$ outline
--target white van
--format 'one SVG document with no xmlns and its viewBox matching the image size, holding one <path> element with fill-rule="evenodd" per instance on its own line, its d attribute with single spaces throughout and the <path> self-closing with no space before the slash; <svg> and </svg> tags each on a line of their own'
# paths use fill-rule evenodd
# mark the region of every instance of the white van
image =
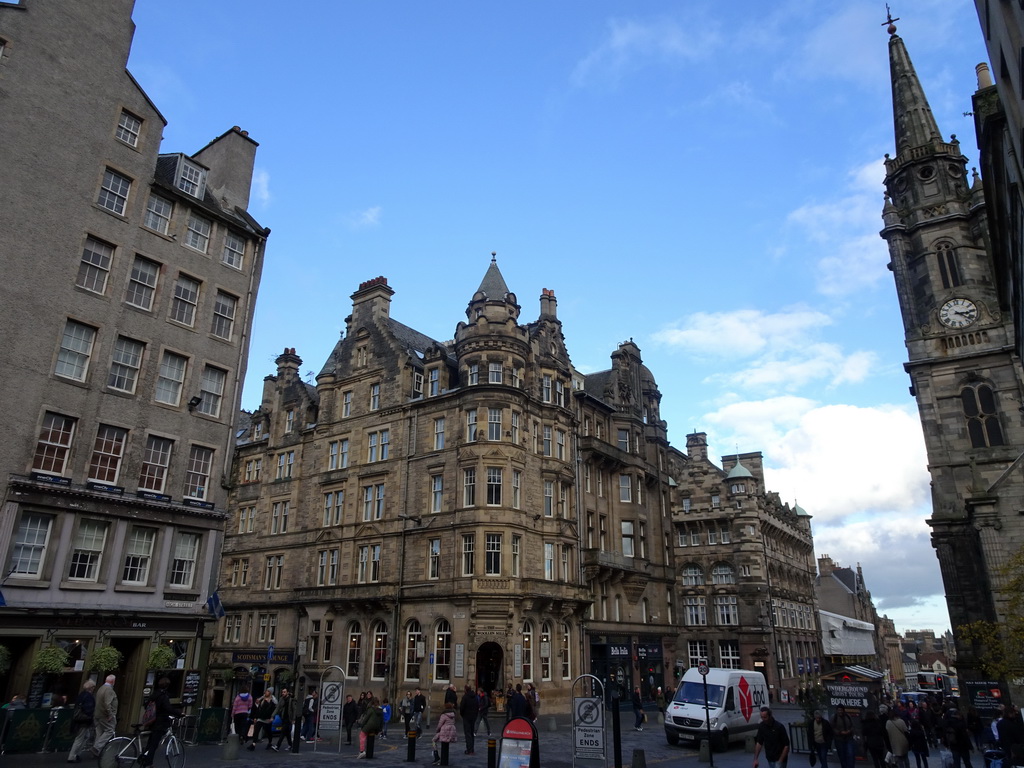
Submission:
<svg viewBox="0 0 1024 768">
<path fill-rule="evenodd" d="M 698 741 L 707 737 L 707 718 L 710 717 L 711 745 L 726 748 L 730 742 L 755 731 L 760 723 L 760 707 L 769 705 L 767 686 L 763 674 L 753 671 L 718 668 L 710 668 L 706 679 L 707 689 L 708 709 L 705 708 L 704 681 L 697 668 L 690 668 L 685 673 L 681 682 L 665 712 L 665 731 L 668 744 L 676 745 L 682 740 Z"/>
</svg>

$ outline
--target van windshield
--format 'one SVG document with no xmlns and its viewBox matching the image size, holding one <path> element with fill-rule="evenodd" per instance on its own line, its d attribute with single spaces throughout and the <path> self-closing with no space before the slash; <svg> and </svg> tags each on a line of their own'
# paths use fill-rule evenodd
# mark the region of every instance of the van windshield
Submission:
<svg viewBox="0 0 1024 768">
<path fill-rule="evenodd" d="M 704 706 L 704 684 L 700 682 L 690 682 L 684 681 L 677 690 L 673 699 L 674 703 L 690 703 Z M 708 705 L 712 707 L 721 707 L 723 701 L 725 686 L 707 684 Z"/>
</svg>

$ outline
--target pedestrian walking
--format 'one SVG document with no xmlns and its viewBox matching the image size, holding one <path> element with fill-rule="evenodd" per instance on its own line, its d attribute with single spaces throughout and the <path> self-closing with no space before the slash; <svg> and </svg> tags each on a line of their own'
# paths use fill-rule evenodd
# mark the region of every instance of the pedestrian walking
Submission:
<svg viewBox="0 0 1024 768">
<path fill-rule="evenodd" d="M 360 716 L 357 704 L 351 695 L 347 695 L 342 710 L 342 725 L 346 733 L 346 744 L 351 746 L 352 740 L 352 729 L 358 720 Z"/>
<path fill-rule="evenodd" d="M 755 746 L 753 762 L 753 768 L 758 768 L 760 755 L 763 751 L 770 768 L 785 768 L 790 747 L 790 743 L 786 727 L 775 719 L 769 707 L 761 707 L 760 712 L 761 721 L 758 727 L 755 737 Z"/>
<path fill-rule="evenodd" d="M 480 687 L 477 692 L 478 704 L 478 717 L 474 732 L 478 732 L 481 721 L 485 725 L 488 736 L 492 735 L 488 718 L 490 706 L 490 698 L 487 692 Z"/>
<path fill-rule="evenodd" d="M 910 747 L 909 736 L 909 727 L 898 709 L 890 712 L 886 727 L 886 732 L 889 742 L 891 754 L 895 757 L 896 768 L 909 768 L 909 761 L 908 756 Z"/>
<path fill-rule="evenodd" d="M 239 737 L 240 745 L 245 745 L 249 737 L 250 719 L 250 715 L 253 703 L 251 695 L 247 687 L 242 687 L 233 699 L 231 713 L 234 732 Z"/>
<path fill-rule="evenodd" d="M 95 734 L 94 728 L 95 698 L 94 691 L 96 687 L 95 680 L 86 680 L 76 700 L 71 726 L 76 734 L 67 758 L 67 762 L 81 762 L 81 753 L 92 748 Z"/>
<path fill-rule="evenodd" d="M 840 768 L 854 768 L 855 752 L 854 725 L 853 721 L 843 705 L 837 705 L 835 713 L 831 719 L 830 723 L 832 727 L 834 741 Z"/>
<path fill-rule="evenodd" d="M 288 688 L 282 687 L 281 692 L 281 697 L 274 711 L 274 718 L 280 718 L 281 724 L 281 731 L 277 743 L 273 748 L 275 752 L 279 750 L 283 741 L 287 740 L 289 749 L 293 747 L 292 734 L 295 722 L 299 718 L 300 712 L 299 704 L 293 696 Z"/>
<path fill-rule="evenodd" d="M 635 686 L 631 698 L 632 707 L 635 719 L 634 728 L 638 732 L 643 730 L 644 714 L 641 694 L 639 686 Z"/>
<path fill-rule="evenodd" d="M 824 718 L 820 710 L 814 710 L 812 719 L 808 725 L 808 743 L 811 748 L 813 757 L 820 763 L 820 768 L 828 768 L 828 755 L 831 749 L 833 740 L 833 732 L 830 722 Z"/>
<path fill-rule="evenodd" d="M 470 755 L 475 754 L 475 729 L 479 711 L 479 705 L 476 693 L 471 686 L 467 685 L 459 705 L 459 713 L 462 719 L 466 745 L 465 754 Z"/>
<path fill-rule="evenodd" d="M 319 690 L 314 686 L 310 686 L 307 695 L 303 701 L 302 710 L 302 717 L 303 719 L 300 737 L 309 742 L 315 741 L 317 737 L 317 720 L 319 709 Z"/>
<path fill-rule="evenodd" d="M 441 744 L 446 742 L 449 746 L 457 741 L 457 730 L 455 724 L 455 715 L 454 706 L 446 703 L 444 711 L 438 719 L 434 736 L 432 740 L 433 750 L 433 765 L 439 765 L 441 761 Z"/>
<path fill-rule="evenodd" d="M 118 698 L 113 686 L 117 677 L 113 674 L 106 676 L 104 684 L 95 693 L 93 753 L 98 757 L 106 744 L 114 735 L 117 718 L 118 706 Z"/>
</svg>

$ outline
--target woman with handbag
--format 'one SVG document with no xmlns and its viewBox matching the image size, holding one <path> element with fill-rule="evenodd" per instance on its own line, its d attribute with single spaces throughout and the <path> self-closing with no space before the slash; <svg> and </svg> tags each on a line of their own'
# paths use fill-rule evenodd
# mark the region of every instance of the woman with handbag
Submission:
<svg viewBox="0 0 1024 768">
<path fill-rule="evenodd" d="M 87 680 L 77 698 L 72 717 L 71 727 L 77 733 L 67 758 L 67 762 L 72 763 L 81 762 L 80 752 L 91 750 L 94 739 L 93 719 L 95 707 L 95 697 L 93 692 L 96 686 L 95 680 Z"/>
</svg>

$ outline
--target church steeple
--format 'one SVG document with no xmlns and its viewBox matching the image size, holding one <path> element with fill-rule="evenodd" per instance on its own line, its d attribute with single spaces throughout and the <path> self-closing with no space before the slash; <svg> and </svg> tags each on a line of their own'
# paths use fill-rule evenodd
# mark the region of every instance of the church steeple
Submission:
<svg viewBox="0 0 1024 768">
<path fill-rule="evenodd" d="M 890 34 L 889 53 L 895 133 L 895 142 L 897 154 L 913 148 L 941 141 L 941 135 L 929 104 L 903 41 L 896 33 L 895 25 L 890 22 L 889 29 Z"/>
</svg>

